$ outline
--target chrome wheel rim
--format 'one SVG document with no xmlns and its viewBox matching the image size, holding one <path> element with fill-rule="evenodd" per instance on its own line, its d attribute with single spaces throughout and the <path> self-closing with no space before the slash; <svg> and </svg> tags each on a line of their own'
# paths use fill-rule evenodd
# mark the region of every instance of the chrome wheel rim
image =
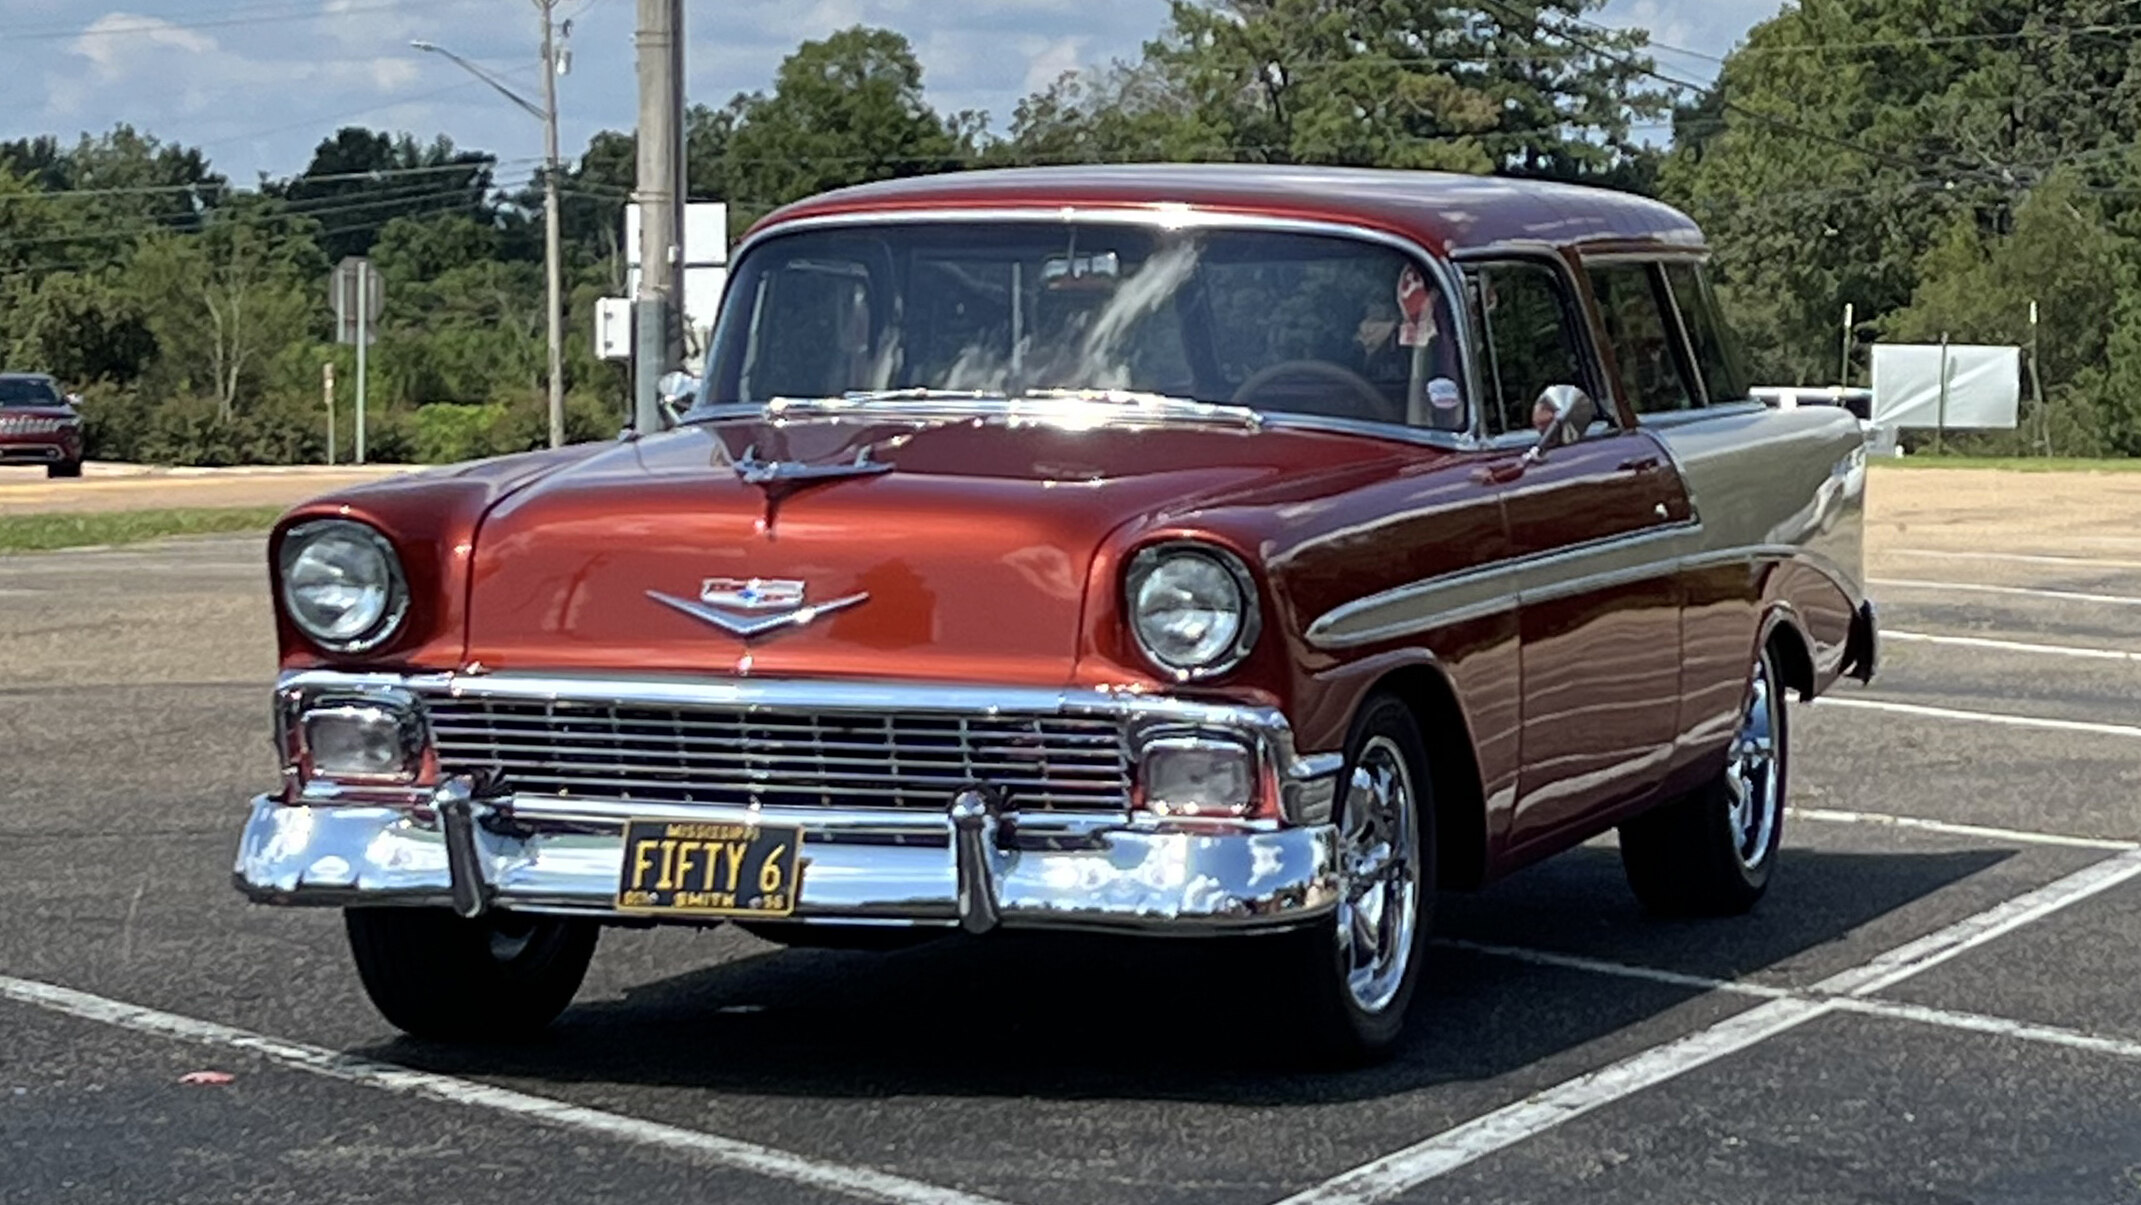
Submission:
<svg viewBox="0 0 2141 1205">
<path fill-rule="evenodd" d="M 1759 870 L 1769 857 L 1782 808 L 1781 784 L 1784 750 L 1778 738 L 1777 698 L 1765 659 L 1756 661 L 1748 700 L 1728 755 L 1725 780 L 1728 791 L 1729 825 L 1739 863 L 1748 871 Z"/>
<path fill-rule="evenodd" d="M 1387 1009 L 1399 993 L 1412 959 L 1421 879 L 1416 847 L 1415 793 L 1405 757 L 1393 740 L 1377 735 L 1364 746 L 1349 781 L 1339 833 L 1340 901 L 1336 920 L 1340 962 L 1349 997 L 1360 1010 L 1374 1015 Z"/>
</svg>

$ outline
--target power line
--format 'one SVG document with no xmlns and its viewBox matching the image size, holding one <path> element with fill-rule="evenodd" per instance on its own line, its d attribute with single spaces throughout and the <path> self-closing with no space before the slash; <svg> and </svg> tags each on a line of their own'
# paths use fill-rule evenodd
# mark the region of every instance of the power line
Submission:
<svg viewBox="0 0 2141 1205">
<path fill-rule="evenodd" d="M 219 178 L 192 183 L 122 187 L 46 190 L 0 194 L 0 202 L 51 199 L 66 199 L 199 193 L 222 194 L 244 194 L 250 191 Z M 507 160 L 485 158 L 456 163 L 429 166 L 327 174 L 302 174 L 288 178 L 284 183 L 292 185 L 336 182 L 385 180 L 430 175 L 500 170 L 539 163 L 540 159 L 526 158 Z"/>
<path fill-rule="evenodd" d="M 110 17 L 89 26 L 63 29 L 59 27 L 6 32 L 5 39 L 10 42 L 66 41 L 90 38 L 134 36 L 175 31 L 188 32 L 252 25 L 289 22 L 331 21 L 344 16 L 401 11 L 406 7 L 392 0 L 382 2 L 353 4 L 332 11 L 309 5 L 291 9 L 285 6 L 223 9 L 227 14 L 252 13 L 186 23 L 156 17 L 121 14 L 126 19 L 112 24 Z M 473 5 L 483 0 L 427 0 L 427 9 Z"/>
<path fill-rule="evenodd" d="M 1714 100 L 1724 109 L 1773 128 L 1861 155 L 1880 163 L 1918 174 L 1924 173 L 1924 164 L 1864 146 L 1851 140 L 1774 117 L 1723 96 L 1720 84 L 1701 85 L 1660 72 L 1656 66 L 1605 50 L 1578 37 L 1564 28 L 1552 28 L 1552 35 L 1588 50 L 1595 55 L 1671 86 L 1691 92 L 1706 100 Z M 1972 176 L 2005 186 L 2007 182 L 1999 180 L 1983 170 L 1971 168 L 1958 171 L 1957 175 Z M 1509 16 L 1522 17 L 1502 0 L 1481 0 L 1487 5 Z M 1587 28 L 1611 33 L 1616 31 L 1587 22 L 1571 21 Z"/>
<path fill-rule="evenodd" d="M 2079 36 L 2115 35 L 2141 32 L 2141 23 L 2069 27 L 2054 29 L 2006 31 L 1974 34 L 1932 35 L 1921 37 L 1834 42 L 1818 42 L 1762 47 L 1742 47 L 1735 52 L 1735 57 L 1764 57 L 1776 55 L 1811 54 L 1842 50 L 1899 48 L 2004 41 L 2061 40 Z"/>
</svg>

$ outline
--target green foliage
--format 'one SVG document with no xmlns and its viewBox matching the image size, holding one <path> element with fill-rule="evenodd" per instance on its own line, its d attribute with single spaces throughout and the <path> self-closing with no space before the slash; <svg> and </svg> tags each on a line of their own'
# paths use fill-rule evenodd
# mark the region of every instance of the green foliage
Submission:
<svg viewBox="0 0 2141 1205">
<path fill-rule="evenodd" d="M 318 241 L 329 263 L 369 252 L 386 227 L 397 218 L 453 213 L 487 226 L 497 219 L 489 198 L 493 184 L 490 156 L 459 150 L 443 135 L 426 145 L 405 134 L 400 136 L 347 126 L 320 143 L 304 174 L 268 189 L 276 196 L 320 216 L 325 224 Z"/>
<path fill-rule="evenodd" d="M 176 536 L 265 531 L 286 511 L 284 507 L 250 507 L 246 508 L 188 508 L 75 513 L 0 515 L 0 555 L 90 546 L 122 545 Z"/>
<path fill-rule="evenodd" d="M 439 403 L 423 407 L 415 412 L 411 440 L 417 459 L 435 464 L 477 459 L 497 452 L 502 429 L 508 420 L 508 408 L 500 404 L 466 405 Z"/>
<path fill-rule="evenodd" d="M 1667 100 L 1647 79 L 1641 33 L 1590 30 L 1577 42 L 1563 35 L 1599 0 L 1497 0 L 1483 5 L 1430 0 L 1171 0 L 1169 23 L 1139 61 L 1093 75 L 1069 76 L 1023 102 L 1013 114 L 1009 140 L 990 156 L 1006 164 L 1170 158 L 1509 172 L 1626 185 L 1647 175 L 1634 124 L 1664 113 Z"/>
<path fill-rule="evenodd" d="M 1823 0 L 1784 6 L 1727 59 L 1714 90 L 1681 92 L 1666 155 L 1640 137 L 1671 103 L 1641 33 L 1591 24 L 1600 0 L 1170 0 L 1164 23 L 1135 59 L 1066 76 L 1018 102 L 999 138 L 980 115 L 932 110 L 915 50 L 896 32 L 858 27 L 799 45 L 766 90 L 688 112 L 687 188 L 694 199 L 726 199 L 737 231 L 778 205 L 834 187 L 974 165 L 1182 160 L 1373 165 L 1542 176 L 1662 194 L 1704 223 L 1723 293 L 1765 383 L 1829 382 L 1836 375 L 1841 309 L 1856 305 L 1862 339 L 2033 343 L 2023 428 L 1953 437 L 1950 447 L 1989 455 L 2141 453 L 2141 151 L 2141 59 L 2123 38 L 2090 32 L 2122 20 L 2123 0 Z M 325 276 L 343 255 L 369 253 L 387 287 L 388 309 L 372 351 L 366 452 L 374 460 L 479 458 L 547 444 L 541 177 L 500 189 L 490 156 L 401 134 L 346 127 L 321 142 L 303 174 L 234 190 L 202 153 L 124 127 L 70 144 L 48 137 L 0 143 L 0 367 L 53 370 L 84 394 L 91 456 L 203 463 L 326 457 L 321 367 L 336 370 L 335 451 L 346 460 L 354 447 L 354 348 L 332 344 Z M 568 436 L 611 438 L 627 413 L 625 373 L 591 356 L 593 305 L 624 288 L 623 209 L 637 183 L 637 139 L 604 131 L 559 176 L 566 261 Z M 1312 282 L 1265 302 L 1277 317 L 1319 304 Z"/>
<path fill-rule="evenodd" d="M 905 37 L 890 31 L 857 26 L 803 45 L 778 68 L 774 93 L 739 97 L 732 106 L 734 129 L 726 139 L 723 176 L 734 206 L 757 212 L 838 186 L 950 169 L 972 150 L 972 132 L 958 119 L 941 118 L 923 100 L 921 67 Z"/>
</svg>

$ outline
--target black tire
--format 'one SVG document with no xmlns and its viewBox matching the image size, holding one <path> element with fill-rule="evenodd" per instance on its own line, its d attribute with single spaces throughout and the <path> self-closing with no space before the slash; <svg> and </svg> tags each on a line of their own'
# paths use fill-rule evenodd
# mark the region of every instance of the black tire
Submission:
<svg viewBox="0 0 2141 1205">
<path fill-rule="evenodd" d="M 1783 685 L 1773 653 L 1765 647 L 1752 670 L 1740 729 L 1733 736 L 1735 749 L 1750 738 L 1755 710 L 1767 702 L 1770 756 L 1765 797 L 1743 817 L 1734 809 L 1741 792 L 1753 779 L 1749 758 L 1733 753 L 1715 778 L 1701 787 L 1620 825 L 1620 853 L 1628 882 L 1644 909 L 1661 916 L 1729 916 L 1748 912 L 1764 895 L 1774 874 L 1788 795 L 1789 730 Z"/>
<path fill-rule="evenodd" d="M 1400 1039 L 1406 1015 L 1420 981 L 1434 909 L 1436 868 L 1435 811 L 1425 746 L 1409 707 L 1392 695 L 1371 696 L 1357 717 L 1351 733 L 1336 806 L 1342 864 L 1347 864 L 1348 834 L 1364 796 L 1352 786 L 1365 756 L 1383 764 L 1394 748 L 1411 796 L 1411 874 L 1415 875 L 1409 941 L 1403 943 L 1405 963 L 1378 1007 L 1367 1007 L 1350 984 L 1353 948 L 1341 935 L 1352 914 L 1344 903 L 1329 920 L 1277 939 L 1285 949 L 1283 980 L 1294 987 L 1296 1013 L 1309 1040 L 1309 1058 L 1325 1065 L 1352 1066 L 1385 1057 Z M 1352 876 L 1342 871 L 1340 893 L 1349 892 Z M 1402 931 L 1401 926 L 1383 930 L 1388 938 Z"/>
<path fill-rule="evenodd" d="M 69 478 L 79 478 L 82 474 L 82 465 L 80 461 L 74 462 L 60 462 L 50 463 L 46 466 L 48 479 Z"/>
<path fill-rule="evenodd" d="M 353 908 L 345 911 L 346 930 L 361 981 L 374 1005 L 391 1024 L 415 1037 L 455 1041 L 517 1040 L 541 1031 L 571 1004 L 589 966 L 600 931 L 591 921 L 500 913 L 470 921 L 443 909 L 395 908 Z"/>
</svg>

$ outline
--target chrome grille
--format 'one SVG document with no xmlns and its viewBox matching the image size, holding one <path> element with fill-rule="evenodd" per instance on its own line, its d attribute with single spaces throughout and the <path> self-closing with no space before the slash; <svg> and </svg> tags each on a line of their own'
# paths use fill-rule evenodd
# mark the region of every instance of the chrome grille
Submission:
<svg viewBox="0 0 2141 1205">
<path fill-rule="evenodd" d="M 944 809 L 958 789 L 981 781 L 1000 789 L 1014 809 L 1112 812 L 1129 807 L 1130 764 L 1120 725 L 1116 720 L 1069 717 L 1006 717 L 900 713 L 870 715 L 682 707 L 581 700 L 532 700 L 432 694 L 426 700 L 441 767 L 446 773 L 492 773 L 515 792 L 612 800 L 787 807 L 839 806 Z"/>
</svg>

